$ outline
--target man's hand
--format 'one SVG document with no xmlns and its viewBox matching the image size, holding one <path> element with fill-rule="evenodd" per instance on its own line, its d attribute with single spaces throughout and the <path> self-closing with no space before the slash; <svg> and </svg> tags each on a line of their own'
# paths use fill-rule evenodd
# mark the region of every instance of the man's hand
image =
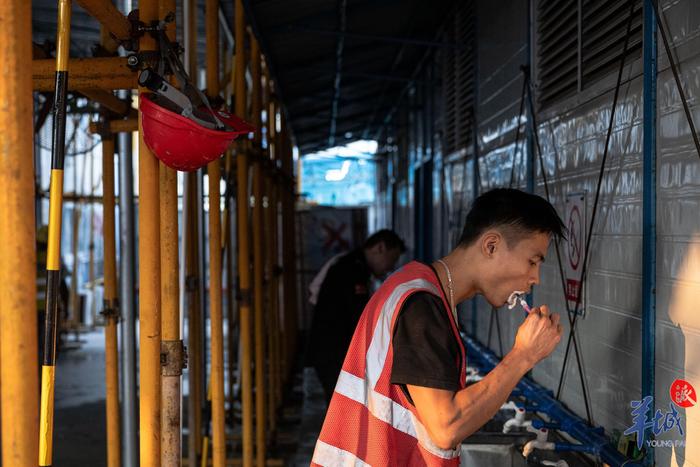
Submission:
<svg viewBox="0 0 700 467">
<path fill-rule="evenodd" d="M 560 317 L 557 313 L 550 314 L 549 308 L 545 305 L 540 306 L 542 307 L 533 308 L 523 324 L 519 328 L 517 333 L 513 350 L 519 353 L 529 360 L 530 366 L 533 366 L 541 360 L 550 355 L 561 339 L 562 328 L 559 323 Z"/>
<path fill-rule="evenodd" d="M 554 349 L 560 340 L 562 330 L 559 324 L 559 315 L 550 313 L 548 307 L 542 306 L 533 310 L 518 330 L 514 347 L 493 370 L 477 383 L 457 392 L 407 385 L 410 394 L 414 402 L 419 418 L 424 425 L 434 443 L 440 448 L 447 449 L 455 446 L 486 423 L 499 410 L 523 375 L 539 361 L 548 356 Z"/>
</svg>

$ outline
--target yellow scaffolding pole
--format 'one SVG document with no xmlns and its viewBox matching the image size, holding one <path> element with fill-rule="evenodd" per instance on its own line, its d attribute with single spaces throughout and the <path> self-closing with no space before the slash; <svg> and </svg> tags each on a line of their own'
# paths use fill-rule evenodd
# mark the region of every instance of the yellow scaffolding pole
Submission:
<svg viewBox="0 0 700 467">
<path fill-rule="evenodd" d="M 133 89 L 137 87 L 137 74 L 127 66 L 127 57 L 98 57 L 96 58 L 79 58 L 68 60 L 66 66 L 71 78 L 68 87 L 69 91 L 88 89 L 116 90 L 121 89 Z M 55 59 L 37 59 L 32 61 L 33 91 L 54 91 L 54 73 Z M 152 38 L 144 36 L 141 41 L 153 40 Z"/>
<path fill-rule="evenodd" d="M 208 164 L 207 169 L 209 184 L 210 290 L 211 380 L 212 410 L 212 455 L 214 467 L 224 467 L 226 459 L 224 368 L 223 339 L 221 229 L 220 192 L 221 168 L 221 160 L 218 159 Z M 207 82 L 207 90 L 210 98 L 218 97 L 219 91 L 218 63 L 219 57 L 218 0 L 207 0 L 205 10 Z"/>
<path fill-rule="evenodd" d="M 110 120 L 95 122 L 90 122 L 89 127 L 89 131 L 92 133 L 109 133 L 113 134 L 125 132 L 130 133 L 138 131 L 138 118 L 131 118 L 127 119 L 122 119 Z"/>
<path fill-rule="evenodd" d="M 79 92 L 87 98 L 100 104 L 106 108 L 120 115 L 128 116 L 136 118 L 136 112 L 127 101 L 121 100 L 110 91 L 99 89 L 84 89 Z M 40 46 L 33 42 L 32 47 L 32 55 L 35 60 L 49 58 L 48 53 Z M 42 63 L 48 64 L 50 60 Z M 102 41 L 104 42 L 104 32 Z"/>
<path fill-rule="evenodd" d="M 0 60 L 4 67 L 0 88 L 0 126 L 3 130 L 3 143 L 0 147 L 0 319 L 0 392 L 2 448 L 2 466 L 35 466 L 38 456 L 38 412 L 36 397 L 38 392 L 37 363 L 36 260 L 34 208 L 34 182 L 32 132 L 33 125 L 31 84 L 26 78 L 31 69 L 28 59 L 31 53 L 31 3 L 24 0 L 2 0 L 0 4 L 0 16 L 2 23 L 0 30 Z"/>
<path fill-rule="evenodd" d="M 47 271 L 46 306 L 41 383 L 38 466 L 52 466 L 55 368 L 56 358 L 56 341 L 58 322 L 58 308 L 60 280 L 60 258 L 63 182 L 63 168 L 65 151 L 66 98 L 68 74 L 67 67 L 69 54 L 70 34 L 71 4 L 70 0 L 60 0 L 58 6 L 57 50 L 55 64 L 54 116 L 50 192 L 49 231 L 46 266 Z"/>
<path fill-rule="evenodd" d="M 162 334 L 161 349 L 161 439 L 160 452 L 162 465 L 175 467 L 180 466 L 182 461 L 180 416 L 181 412 L 181 376 L 184 363 L 184 349 L 180 334 L 178 234 L 177 172 L 159 162 L 160 228 L 161 255 L 160 259 L 161 275 L 161 330 Z M 165 17 L 176 12 L 175 0 L 159 0 L 159 17 Z M 169 40 L 176 40 L 176 26 L 173 21 L 167 25 L 166 33 Z"/>
<path fill-rule="evenodd" d="M 110 36 L 118 41 L 131 41 L 131 24 L 127 17 L 117 9 L 111 0 L 76 0 L 76 3 L 82 7 L 86 12 L 92 16 L 108 31 Z M 103 44 L 109 48 L 111 44 Z M 116 51 L 116 47 L 110 52 Z"/>
<path fill-rule="evenodd" d="M 265 466 L 266 448 L 265 434 L 266 429 L 265 420 L 265 356 L 264 325 L 263 282 L 264 275 L 263 240 L 264 231 L 263 227 L 262 176 L 261 161 L 262 157 L 261 80 L 261 59 L 258 41 L 251 32 L 250 38 L 251 46 L 250 50 L 252 78 L 252 123 L 255 128 L 252 153 L 253 159 L 253 174 L 252 189 L 254 202 L 252 219 L 253 223 L 253 284 L 255 363 L 256 457 L 256 465 Z"/>
<path fill-rule="evenodd" d="M 180 337 L 179 303 L 178 238 L 177 181 L 177 172 L 160 163 L 159 183 L 160 187 L 160 210 L 161 272 L 161 307 L 162 315 L 161 330 L 162 334 L 161 351 L 162 360 L 161 385 L 162 390 L 161 401 L 161 464 L 169 466 L 179 466 L 181 462 L 180 403 L 180 389 L 183 360 L 183 349 Z"/>
<path fill-rule="evenodd" d="M 110 134 L 102 137 L 103 196 L 104 270 L 104 307 L 103 314 L 105 318 L 105 357 L 107 437 L 107 467 L 121 467 L 120 415 L 119 409 L 118 357 L 117 336 L 118 306 L 116 262 L 115 229 L 115 193 L 114 170 L 114 155 L 115 149 L 114 136 Z"/>
<path fill-rule="evenodd" d="M 242 355 L 240 372 L 241 376 L 243 415 L 242 427 L 243 455 L 243 467 L 253 467 L 253 393 L 251 365 L 252 361 L 251 324 L 251 310 L 249 228 L 248 165 L 245 140 L 241 140 L 238 144 L 237 155 L 237 218 L 238 240 L 238 261 L 240 292 L 239 313 L 240 341 Z M 235 63 L 234 67 L 235 91 L 235 114 L 244 119 L 246 113 L 245 71 L 246 67 L 245 53 L 245 15 L 242 0 L 235 0 Z"/>
<path fill-rule="evenodd" d="M 161 341 L 160 258 L 159 163 L 144 141 L 142 126 L 142 115 L 139 111 L 139 254 L 139 309 L 140 331 L 139 335 L 140 395 L 140 467 L 160 467 L 161 416 L 160 403 L 160 389 L 161 369 L 160 361 Z M 158 0 L 141 0 L 139 4 L 140 20 L 147 24 L 158 19 Z M 140 40 L 140 51 L 156 50 L 155 38 L 145 33 Z M 145 88 L 139 88 L 139 94 L 147 92 Z"/>
</svg>

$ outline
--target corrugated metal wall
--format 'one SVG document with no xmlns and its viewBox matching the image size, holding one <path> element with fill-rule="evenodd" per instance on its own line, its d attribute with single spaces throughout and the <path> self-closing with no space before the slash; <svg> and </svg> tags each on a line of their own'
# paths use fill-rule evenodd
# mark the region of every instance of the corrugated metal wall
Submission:
<svg viewBox="0 0 700 467">
<path fill-rule="evenodd" d="M 657 327 L 656 388 L 657 400 L 667 393 L 669 385 L 677 378 L 682 378 L 692 383 L 696 389 L 700 386 L 700 314 L 696 303 L 700 297 L 700 159 L 696 153 L 671 71 L 659 38 L 658 113 L 658 193 L 657 214 L 658 218 L 657 293 Z M 670 41 L 675 45 L 676 60 L 680 62 L 680 72 L 685 92 L 691 107 L 696 128 L 700 119 L 700 9 L 700 3 L 691 0 L 662 2 Z M 686 423 L 686 449 L 675 452 L 680 466 L 685 459 L 687 465 L 700 465 L 700 407 L 696 406 L 683 413 Z M 668 449 L 657 449 L 657 458 L 669 459 L 671 455 Z"/>
<path fill-rule="evenodd" d="M 585 291 L 585 315 L 578 320 L 577 331 L 593 422 L 609 431 L 626 429 L 631 423 L 629 401 L 641 398 L 642 161 L 642 65 L 637 38 L 640 34 L 637 15 L 632 29 L 636 34 L 630 61 L 624 72 L 591 248 L 588 285 Z M 657 168 L 657 235 L 656 406 L 668 411 L 670 384 L 679 377 L 700 388 L 700 316 L 696 303 L 700 298 L 700 159 L 695 150 L 676 87 L 659 37 Z M 481 190 L 509 185 L 514 159 L 516 163 L 515 186 L 526 188 L 525 156 L 513 156 L 523 80 L 520 66 L 528 64 L 528 2 L 475 1 L 475 38 L 477 54 L 474 59 L 477 134 Z M 558 98 L 550 94 L 546 101 L 538 100 L 538 132 L 553 203 L 564 218 L 567 194 L 584 193 L 589 221 L 606 137 L 617 70 L 617 64 L 594 76 L 580 73 L 578 89 Z M 473 195 L 473 144 L 442 153 L 440 128 L 453 128 L 439 111 L 432 118 L 438 125 L 433 152 L 433 233 L 432 259 L 444 253 L 453 245 Z M 700 124 L 700 3 L 693 0 L 660 1 L 696 125 Z M 656 448 L 657 465 L 700 465 L 700 407 L 682 410 L 685 448 Z M 416 241 L 412 227 L 416 215 L 410 166 L 393 161 L 397 210 L 393 212 L 394 226 L 406 232 L 412 242 Z M 533 295 L 534 304 L 545 303 L 565 315 L 565 303 L 555 251 L 552 247 L 542 272 L 542 282 Z M 586 417 L 580 380 L 572 351 L 564 381 L 562 400 L 582 417 Z M 538 382 L 557 391 L 566 346 L 564 340 L 553 356 L 537 366 L 532 375 Z M 510 348 L 523 315 L 505 310 L 497 310 L 505 351 Z M 484 300 L 477 300 L 477 338 L 487 343 L 492 311 Z M 395 148 L 412 146 L 401 139 L 411 133 L 409 119 L 397 120 L 402 130 L 391 133 Z M 535 191 L 544 196 L 542 172 L 536 163 Z M 462 321 L 469 330 L 472 306 L 463 306 Z M 615 47 L 623 47 L 615 33 L 627 23 L 614 18 Z M 383 206 L 391 206 L 391 183 L 386 184 Z M 518 151 L 526 151 L 525 132 L 522 127 Z M 538 31 L 536 23 L 532 56 L 537 57 Z M 660 439 L 680 439 L 674 429 Z M 491 347 L 498 353 L 498 339 L 491 337 Z M 460 131 L 473 132 L 473 127 L 463 127 Z M 589 51 L 581 50 L 582 57 L 590 57 Z M 536 85 L 538 67 L 533 67 Z M 435 76 L 432 82 L 446 83 Z M 404 156 L 397 149 L 396 160 Z"/>
</svg>

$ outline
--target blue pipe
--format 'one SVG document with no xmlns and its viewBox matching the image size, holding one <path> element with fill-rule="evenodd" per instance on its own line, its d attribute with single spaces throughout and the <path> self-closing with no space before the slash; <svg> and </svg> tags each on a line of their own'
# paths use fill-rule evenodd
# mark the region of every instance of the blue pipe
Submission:
<svg viewBox="0 0 700 467">
<path fill-rule="evenodd" d="M 542 428 L 558 430 L 562 430 L 562 426 L 558 423 L 554 422 L 546 422 L 542 420 L 534 419 L 536 420 L 532 420 L 532 427 L 536 429 L 542 429 Z"/>
<path fill-rule="evenodd" d="M 593 447 L 581 444 L 563 443 L 555 443 L 554 450 L 562 452 L 582 452 L 593 455 L 597 455 L 597 451 Z"/>
<path fill-rule="evenodd" d="M 655 412 L 653 397 L 655 393 L 655 336 L 656 314 L 656 105 L 657 83 L 657 45 L 656 40 L 657 28 L 653 0 L 644 0 L 643 35 L 643 64 L 644 68 L 643 87 L 643 230 L 642 273 L 642 398 L 652 395 L 652 403 L 646 416 L 652 416 Z M 654 449 L 650 446 L 646 450 L 645 465 L 654 465 Z M 651 428 L 646 428 L 645 439 L 652 439 Z"/>
<path fill-rule="evenodd" d="M 581 445 L 569 445 L 565 443 L 560 444 L 561 450 L 567 447 L 573 447 L 569 450 L 583 451 L 600 457 L 602 461 L 613 467 L 642 467 L 642 465 L 626 457 L 611 444 L 600 427 L 590 427 L 579 417 L 554 398 L 553 393 L 527 378 L 522 378 L 516 387 L 529 403 L 537 412 L 545 414 L 558 426 L 556 429 L 567 433 L 579 441 Z M 472 338 L 464 337 L 470 365 L 478 368 L 485 374 L 489 372 L 500 363 L 500 359 L 492 352 Z M 534 422 L 540 422 L 533 419 L 533 427 L 537 428 Z"/>
</svg>

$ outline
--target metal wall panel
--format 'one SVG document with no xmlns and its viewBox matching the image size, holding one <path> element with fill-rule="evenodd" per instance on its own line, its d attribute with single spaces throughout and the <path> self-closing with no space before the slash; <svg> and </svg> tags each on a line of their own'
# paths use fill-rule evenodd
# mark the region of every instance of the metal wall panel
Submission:
<svg viewBox="0 0 700 467">
<path fill-rule="evenodd" d="M 585 315 L 578 320 L 577 330 L 593 421 L 608 431 L 625 429 L 631 424 L 630 401 L 641 398 L 642 344 L 642 151 L 643 107 L 641 58 L 635 50 L 623 78 L 597 217 L 592 240 Z M 656 390 L 657 408 L 668 410 L 670 384 L 679 377 L 700 388 L 700 313 L 696 310 L 700 292 L 700 165 L 671 72 L 659 37 L 657 168 L 657 283 Z M 526 64 L 527 10 L 521 2 L 481 1 L 477 2 L 477 136 L 482 190 L 509 185 L 515 159 L 515 186 L 526 187 L 524 158 L 513 157 L 515 135 L 522 86 L 520 66 Z M 611 86 L 616 67 L 610 66 L 607 74 L 593 73 L 577 96 L 550 103 L 537 128 L 553 203 L 563 218 L 567 194 L 585 192 L 590 219 L 613 97 Z M 700 3 L 690 0 L 660 1 L 696 125 L 700 125 Z M 449 219 L 449 241 L 433 251 L 444 251 L 453 245 L 471 201 L 473 176 L 472 147 L 459 154 L 446 154 L 434 170 L 442 170 L 442 203 Z M 658 466 L 700 465 L 700 407 L 682 411 L 685 448 L 656 448 Z M 492 312 L 499 316 L 502 344 L 506 353 L 512 346 L 517 328 L 523 321 L 523 313 L 504 309 L 495 311 L 481 298 L 477 298 L 476 336 L 485 343 L 492 324 L 491 348 L 499 353 L 499 341 L 491 321 Z M 546 303 L 554 310 L 565 315 L 565 302 L 555 251 L 551 248 L 533 297 L 534 305 Z M 552 356 L 534 368 L 534 379 L 555 391 L 559 382 L 566 343 L 565 339 Z M 583 393 L 572 351 L 561 399 L 578 414 L 585 417 Z M 462 306 L 460 318 L 464 328 L 470 330 L 472 304 Z M 535 192 L 544 196 L 542 172 L 536 162 Z M 678 439 L 676 431 L 663 435 L 660 439 Z M 564 319 L 565 337 L 568 333 L 568 321 Z"/>
<path fill-rule="evenodd" d="M 657 320 L 656 393 L 657 400 L 668 400 L 669 387 L 675 379 L 682 378 L 692 383 L 696 389 L 700 386 L 700 315 L 697 309 L 697 302 L 700 297 L 700 157 L 696 152 L 669 64 L 659 36 L 658 115 L 657 147 L 658 153 L 657 218 Z M 661 2 L 669 39 L 673 44 L 672 51 L 680 65 L 681 80 L 690 105 L 696 127 L 700 124 L 700 108 L 697 103 L 700 92 L 700 3 L 688 0 Z M 680 409 L 684 423 L 686 448 L 656 448 L 657 465 L 700 465 L 700 408 L 696 407 L 688 409 Z"/>
<path fill-rule="evenodd" d="M 641 379 L 641 307 L 642 77 L 626 74 L 631 80 L 622 87 L 615 124 L 591 251 L 586 316 L 579 319 L 578 336 L 594 422 L 605 427 L 608 432 L 614 429 L 624 430 L 631 422 L 629 401 L 639 399 Z M 657 407 L 668 410 L 670 383 L 681 377 L 700 387 L 700 320 L 695 303 L 700 295 L 700 159 L 695 151 L 676 88 L 659 39 L 658 128 L 658 268 L 656 384 Z M 541 122 L 538 129 L 554 203 L 563 218 L 565 194 L 585 191 L 591 209 L 610 111 L 612 93 L 600 86 L 600 95 L 582 103 L 552 105 L 546 114 L 555 116 Z M 665 3 L 665 15 L 681 64 L 682 79 L 697 123 L 700 119 L 697 97 L 700 93 L 700 57 L 697 53 L 700 30 L 700 4 L 684 0 Z M 700 447 L 696 441 L 700 435 L 700 415 L 695 408 L 683 411 L 686 448 L 656 448 L 658 465 L 700 465 Z M 553 247 L 542 271 L 542 284 L 534 293 L 534 304 L 547 303 L 556 311 L 563 312 L 565 305 Z M 513 144 L 503 140 L 502 146 L 483 154 L 481 162 L 485 169 L 484 186 L 507 186 L 506 175 L 511 169 Z M 570 357 L 562 400 L 576 412 L 585 417 L 582 393 L 575 361 Z M 552 357 L 539 365 L 534 372 L 535 379 L 554 390 L 557 386 L 565 347 L 564 341 Z M 505 348 L 510 348 L 518 325 L 522 322 L 522 314 L 500 310 L 499 314 Z M 500 136 L 494 128 L 507 128 L 512 120 L 505 116 L 500 122 L 494 119 L 488 133 L 481 128 L 480 139 L 498 140 Z M 483 341 L 487 339 L 489 306 L 480 300 L 478 334 Z M 538 166 L 536 191 L 543 195 L 542 177 Z M 673 431 L 660 439 L 678 439 Z M 497 341 L 492 339 L 491 348 L 497 351 Z M 479 30 L 488 29 L 488 25 L 479 24 Z"/>
</svg>

